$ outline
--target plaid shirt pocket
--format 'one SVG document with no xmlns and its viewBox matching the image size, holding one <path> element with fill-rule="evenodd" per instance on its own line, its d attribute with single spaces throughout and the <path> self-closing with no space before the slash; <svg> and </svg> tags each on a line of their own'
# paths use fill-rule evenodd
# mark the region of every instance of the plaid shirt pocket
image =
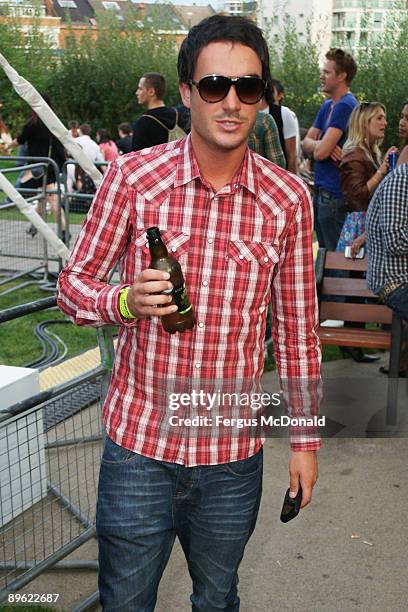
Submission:
<svg viewBox="0 0 408 612">
<path fill-rule="evenodd" d="M 269 268 L 276 264 L 279 260 L 279 255 L 273 246 L 258 242 L 238 240 L 229 241 L 228 252 L 229 255 L 238 265 L 243 266 L 247 264 L 256 262 L 263 268 Z"/>
</svg>

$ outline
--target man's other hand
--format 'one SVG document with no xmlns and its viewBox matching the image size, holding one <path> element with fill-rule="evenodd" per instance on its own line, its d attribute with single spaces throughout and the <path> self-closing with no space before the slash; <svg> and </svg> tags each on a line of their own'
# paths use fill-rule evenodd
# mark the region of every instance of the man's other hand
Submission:
<svg viewBox="0 0 408 612">
<path fill-rule="evenodd" d="M 295 498 L 300 484 L 302 488 L 302 498 L 301 509 L 310 503 L 312 495 L 312 490 L 318 478 L 318 464 L 316 451 L 300 451 L 298 452 L 292 452 L 289 464 L 290 486 L 290 497 Z"/>
</svg>

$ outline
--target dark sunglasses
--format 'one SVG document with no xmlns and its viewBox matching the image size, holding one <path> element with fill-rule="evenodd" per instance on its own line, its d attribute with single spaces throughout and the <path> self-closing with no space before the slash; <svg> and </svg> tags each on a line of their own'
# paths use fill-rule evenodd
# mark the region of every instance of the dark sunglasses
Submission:
<svg viewBox="0 0 408 612">
<path fill-rule="evenodd" d="M 206 103 L 217 103 L 224 99 L 228 94 L 232 85 L 234 85 L 237 96 L 242 103 L 247 104 L 256 104 L 264 96 L 266 85 L 265 81 L 259 77 L 253 76 L 245 76 L 233 78 L 225 76 L 213 74 L 201 78 L 198 82 L 192 80 L 188 83 L 197 87 L 200 96 Z"/>
</svg>

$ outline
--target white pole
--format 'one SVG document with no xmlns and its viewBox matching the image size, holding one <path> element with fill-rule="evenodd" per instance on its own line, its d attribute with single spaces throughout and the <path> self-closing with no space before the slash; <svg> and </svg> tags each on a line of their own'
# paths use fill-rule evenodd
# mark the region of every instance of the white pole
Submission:
<svg viewBox="0 0 408 612">
<path fill-rule="evenodd" d="M 51 228 L 38 214 L 34 209 L 19 193 L 0 170 L 0 187 L 27 218 L 38 230 L 44 237 L 58 255 L 64 260 L 68 259 L 70 252 L 66 245 L 62 242 Z"/>
<path fill-rule="evenodd" d="M 12 66 L 8 62 L 4 56 L 0 52 L 0 63 L 13 86 L 16 92 L 27 102 L 48 128 L 61 142 L 71 155 L 80 165 L 83 169 L 92 179 L 97 187 L 102 179 L 102 175 L 98 169 L 94 164 L 85 154 L 80 146 L 72 137 L 69 131 L 63 124 L 54 112 L 43 99 L 37 90 L 27 80 L 20 76 Z"/>
</svg>

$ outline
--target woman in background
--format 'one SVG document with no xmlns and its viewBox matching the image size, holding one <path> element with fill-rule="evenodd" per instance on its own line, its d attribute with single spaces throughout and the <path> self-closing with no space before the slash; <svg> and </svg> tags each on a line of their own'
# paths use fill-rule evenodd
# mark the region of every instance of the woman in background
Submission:
<svg viewBox="0 0 408 612">
<path fill-rule="evenodd" d="M 65 160 L 65 151 L 63 146 L 59 140 L 53 135 L 36 113 L 32 110 L 30 119 L 23 127 L 21 132 L 12 143 L 12 146 L 26 145 L 28 157 L 47 157 L 53 159 L 60 171 Z M 53 165 L 48 165 L 45 178 L 43 172 L 40 168 L 26 171 L 21 180 L 20 188 L 33 189 L 40 189 L 45 185 L 48 192 L 56 189 L 56 183 L 57 179 Z M 47 193 L 47 199 L 51 206 L 55 221 L 57 222 L 59 213 L 61 213 L 61 226 L 62 240 L 66 242 L 65 227 L 65 217 L 64 210 L 58 211 L 58 196 L 54 193 Z M 50 108 L 54 108 L 50 97 L 44 93 L 41 95 Z M 33 225 L 26 231 L 33 237 L 37 234 L 37 230 Z M 41 206 L 45 205 L 41 198 Z"/>
<path fill-rule="evenodd" d="M 337 246 L 336 251 L 344 252 L 347 247 L 351 247 L 351 257 L 355 258 L 365 243 L 365 218 L 369 203 L 374 192 L 387 173 L 389 168 L 388 154 L 397 148 L 391 147 L 382 159 L 381 152 L 379 146 L 384 136 L 387 123 L 385 108 L 380 102 L 364 102 L 354 108 L 349 120 L 348 137 L 343 147 L 342 160 L 339 167 L 341 188 L 349 211 L 343 226 Z M 371 362 L 377 360 L 377 356 L 364 354 L 361 348 L 351 347 L 339 347 L 344 357 L 349 356 L 357 362 Z M 354 327 L 351 322 L 347 326 Z"/>
<path fill-rule="evenodd" d="M 110 162 L 115 160 L 119 156 L 119 152 L 117 147 L 114 141 L 110 137 L 109 132 L 103 128 L 99 128 L 96 133 L 96 140 L 98 144 L 105 161 Z"/>
<path fill-rule="evenodd" d="M 350 246 L 352 258 L 356 256 L 358 252 L 365 243 L 365 222 L 366 212 L 373 193 L 387 173 L 389 168 L 388 154 L 395 151 L 397 147 L 391 147 L 382 158 L 379 146 L 384 136 L 387 123 L 384 105 L 378 102 L 365 102 L 355 107 L 350 117 L 348 132 L 348 138 L 343 148 L 343 156 L 339 167 L 341 186 L 349 211 L 342 230 L 336 250 L 344 252 L 346 246 Z"/>
</svg>

